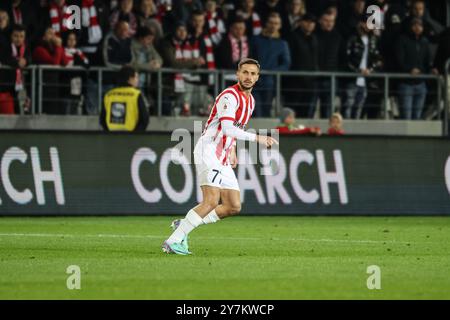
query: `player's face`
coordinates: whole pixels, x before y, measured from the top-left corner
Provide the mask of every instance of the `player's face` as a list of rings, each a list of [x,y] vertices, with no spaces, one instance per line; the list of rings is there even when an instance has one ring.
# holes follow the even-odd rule
[[[240,85],[243,90],[248,90],[254,87],[259,78],[259,70],[257,66],[253,64],[245,64],[241,66],[241,67],[237,72],[237,77]]]

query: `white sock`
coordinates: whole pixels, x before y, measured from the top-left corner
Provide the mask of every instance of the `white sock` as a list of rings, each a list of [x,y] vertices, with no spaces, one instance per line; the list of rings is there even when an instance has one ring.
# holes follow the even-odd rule
[[[187,213],[185,218],[181,220],[179,227],[174,231],[167,241],[169,243],[180,243],[186,235],[187,235],[194,229],[200,225],[204,223],[201,217],[192,209]]]
[[[212,211],[208,213],[208,215],[203,218],[203,223],[206,224],[214,223],[220,220],[220,219],[215,210],[214,208]]]

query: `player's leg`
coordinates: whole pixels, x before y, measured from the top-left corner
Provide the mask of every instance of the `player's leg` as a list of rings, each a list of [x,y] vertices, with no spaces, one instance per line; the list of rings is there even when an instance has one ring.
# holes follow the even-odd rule
[[[240,191],[232,189],[222,189],[220,193],[221,199],[221,204],[215,208],[215,212],[220,219],[222,219],[239,214],[241,210],[241,206]]]

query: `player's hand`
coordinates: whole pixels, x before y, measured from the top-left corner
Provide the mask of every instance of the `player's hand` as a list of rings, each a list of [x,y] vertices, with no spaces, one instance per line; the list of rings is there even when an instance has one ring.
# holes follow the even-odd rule
[[[233,147],[233,148],[230,154],[230,162],[231,166],[233,169],[236,168],[238,163],[237,158],[236,151],[236,147]]]
[[[265,145],[268,149],[269,148],[274,144],[279,144],[277,140],[269,136],[265,136],[257,135],[256,137],[256,141],[261,144]]]

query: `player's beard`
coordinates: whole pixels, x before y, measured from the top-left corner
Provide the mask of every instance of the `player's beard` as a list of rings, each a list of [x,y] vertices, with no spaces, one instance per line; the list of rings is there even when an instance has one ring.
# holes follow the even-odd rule
[[[240,87],[244,90],[250,90],[256,85],[254,84],[250,86],[247,86],[241,81],[239,81],[239,83]]]

